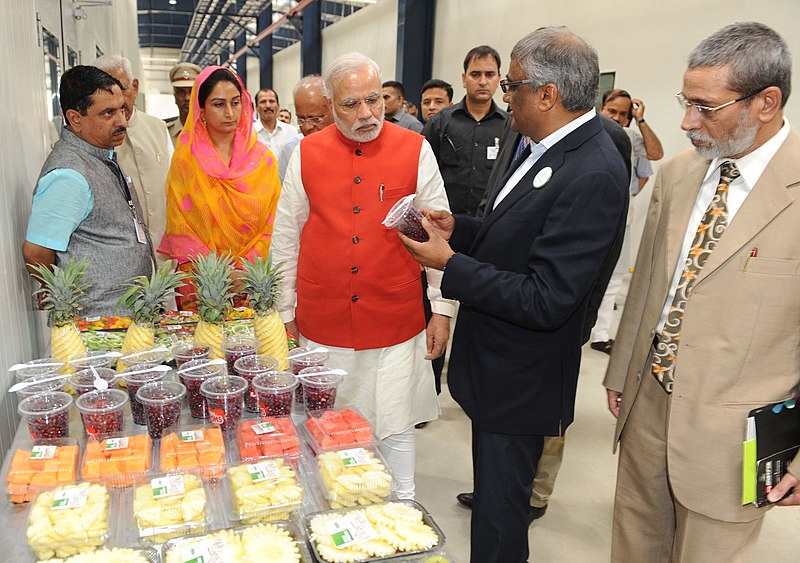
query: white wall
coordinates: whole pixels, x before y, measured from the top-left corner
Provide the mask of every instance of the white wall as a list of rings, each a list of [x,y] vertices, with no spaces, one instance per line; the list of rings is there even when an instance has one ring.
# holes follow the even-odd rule
[[[0,389],[7,389],[12,381],[7,369],[10,365],[45,355],[48,351],[42,313],[33,311],[31,295],[33,286],[25,270],[20,250],[27,225],[33,188],[50,146],[45,89],[44,57],[37,20],[60,40],[62,36],[57,0],[5,0],[0,3],[0,29],[3,39],[0,45],[0,99],[4,100],[6,111],[0,112],[0,308],[3,320],[0,331]],[[71,17],[71,2],[65,2],[64,37],[68,45],[80,53],[84,64],[90,64],[94,59],[94,45],[96,41],[106,53],[122,53],[131,58],[136,70],[139,64],[134,0],[114,0],[114,6],[87,8],[88,19],[78,22]],[[4,456],[17,427],[16,398],[0,391],[0,460]]]

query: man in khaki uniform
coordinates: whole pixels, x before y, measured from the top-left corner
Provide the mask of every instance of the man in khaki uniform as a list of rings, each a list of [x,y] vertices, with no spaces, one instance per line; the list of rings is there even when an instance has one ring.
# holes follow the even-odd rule
[[[193,63],[185,62],[178,62],[170,71],[169,75],[171,84],[173,88],[174,99],[179,111],[179,116],[171,119],[167,121],[167,126],[173,146],[177,145],[179,135],[182,130],[189,112],[191,91],[196,77],[201,73],[201,68]]]
[[[128,122],[127,134],[123,143],[117,149],[118,161],[124,173],[131,178],[142,208],[144,221],[154,247],[158,245],[165,231],[166,219],[166,181],[173,151],[173,147],[165,124],[162,120],[136,109],[134,105],[138,94],[138,80],[133,76],[129,59],[119,56],[102,56],[95,61],[94,65],[117,79],[124,87],[125,111]],[[164,255],[157,255],[157,262],[162,264],[165,259]]]

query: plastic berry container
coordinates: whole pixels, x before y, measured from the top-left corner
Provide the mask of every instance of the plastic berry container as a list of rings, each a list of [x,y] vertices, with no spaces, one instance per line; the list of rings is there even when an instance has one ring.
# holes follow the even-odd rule
[[[291,416],[295,390],[298,386],[298,381],[295,375],[286,371],[271,371],[255,377],[252,383],[257,395],[259,410],[261,417],[276,416]]]
[[[200,391],[203,382],[212,377],[223,375],[226,373],[224,364],[208,364],[208,359],[196,359],[185,362],[177,371],[178,377],[187,389],[187,394],[190,411],[193,418],[204,419],[209,417],[206,399]]]
[[[226,484],[229,502],[227,515],[229,519],[246,524],[255,524],[280,520],[289,520],[303,505],[304,492],[296,467],[291,460],[279,457],[231,466],[226,471]]]
[[[145,417],[149,434],[154,439],[160,439],[164,429],[177,425],[181,414],[181,402],[186,393],[186,388],[183,384],[172,381],[157,381],[143,386],[137,392],[137,399],[143,404]]]
[[[302,369],[315,366],[322,366],[328,358],[329,352],[315,351],[316,347],[300,347],[289,350],[288,357],[291,371],[297,376]]]
[[[141,543],[145,545],[160,544],[170,539],[190,534],[205,532],[209,523],[208,496],[202,479],[193,473],[177,473],[175,474],[160,474],[144,479],[137,479],[133,495],[133,512],[135,529]]]
[[[112,366],[117,359],[106,355],[110,352],[106,350],[94,350],[86,352],[77,358],[71,359],[69,365],[77,371],[88,368],[92,366],[96,368],[107,367]]]
[[[213,424],[218,425],[224,432],[233,429],[241,417],[243,409],[244,396],[249,386],[247,380],[238,376],[217,376],[207,379],[201,386],[201,392],[206,399],[209,411],[210,419]]]
[[[241,460],[247,462],[254,462],[264,458],[281,457],[296,460],[301,457],[300,440],[297,431],[289,417],[265,417],[260,420],[244,420],[237,427],[237,442]]]
[[[48,392],[62,391],[65,389],[67,378],[62,378],[51,380],[29,386],[18,390],[17,394],[21,400],[41,393]],[[17,378],[19,382],[23,382],[30,383],[39,380],[47,380],[56,374],[30,376],[21,380],[18,373]]]
[[[222,432],[219,427],[211,425],[178,427],[163,435],[160,444],[160,470],[167,473],[178,472],[199,472],[202,477],[209,479],[217,479],[222,477],[227,457]]]
[[[35,376],[41,376],[54,375],[64,369],[65,363],[55,358],[48,357],[48,358],[35,359],[24,363],[24,367],[20,368],[16,373],[18,381],[22,381]]]
[[[232,375],[235,374],[234,367],[235,362],[239,359],[248,356],[255,355],[261,343],[252,336],[242,334],[240,335],[234,335],[227,338],[221,343],[220,348],[224,354],[227,365],[227,372]]]
[[[245,407],[248,412],[260,412],[258,395],[253,383],[254,378],[278,368],[278,361],[274,357],[267,355],[249,355],[236,360],[234,364],[235,373],[248,381],[249,387],[248,392],[245,396]]]
[[[74,483],[77,478],[77,463],[79,451],[79,446],[74,438],[59,438],[50,440],[34,440],[33,445],[16,449],[10,457],[11,460],[6,478],[6,490],[9,494],[9,500],[13,503],[22,503],[31,501],[37,493],[61,485]]]
[[[327,367],[318,366],[302,369],[299,375],[300,382],[303,390],[304,401],[306,412],[310,413],[327,409],[334,408],[338,386],[345,375],[338,373],[330,373],[331,369]]]
[[[94,381],[95,377],[92,369],[82,369],[69,377],[68,382],[79,396],[96,389]],[[110,368],[94,368],[101,379],[104,379],[108,384],[108,390],[114,386],[118,379],[116,371]]]
[[[151,471],[152,441],[148,433],[134,434],[120,432],[106,436],[100,439],[87,442],[81,461],[81,479],[88,481],[99,482],[110,488],[122,488],[131,486],[135,479],[148,475]]]
[[[122,431],[124,416],[124,409],[129,400],[127,393],[117,389],[91,391],[80,396],[76,401],[76,406],[81,415],[87,436],[95,439],[101,436]]]
[[[160,350],[157,348],[137,348],[130,351],[118,359],[127,367],[132,366],[160,365],[166,360],[167,352]]]
[[[176,368],[180,368],[186,363],[195,360],[203,360],[208,359],[211,352],[211,346],[205,343],[193,342],[181,342],[172,347],[171,352],[176,364]]]
[[[69,437],[69,410],[73,400],[69,394],[59,391],[54,391],[37,394],[27,398],[20,402],[18,406],[18,413],[26,417],[30,433],[33,439],[47,439]]]
[[[146,425],[146,420],[142,403],[137,398],[137,393],[143,386],[149,383],[161,381],[164,377],[164,373],[159,371],[149,371],[129,375],[129,372],[140,371],[147,368],[142,366],[133,365],[124,369],[121,375],[122,379],[126,384],[130,400],[133,422],[138,425]]]
[[[368,447],[375,443],[373,432],[369,422],[356,410],[351,408],[313,411],[310,417],[303,424],[304,432],[313,450],[318,453],[326,451],[359,447]]]

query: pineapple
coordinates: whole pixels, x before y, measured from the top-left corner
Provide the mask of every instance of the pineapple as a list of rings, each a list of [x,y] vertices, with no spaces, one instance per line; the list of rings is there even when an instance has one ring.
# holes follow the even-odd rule
[[[233,288],[234,283],[232,278],[233,264],[233,258],[228,252],[218,257],[215,251],[205,256],[198,255],[193,261],[194,267],[192,276],[197,288],[197,296],[198,312],[200,319],[197,325],[193,341],[207,344],[212,347],[210,358],[215,359],[224,357],[220,347],[224,337],[222,325],[225,317],[232,309],[235,292]]]
[[[86,349],[74,319],[83,308],[81,302],[90,284],[83,281],[87,268],[87,263],[84,258],[76,262],[73,257],[63,269],[53,264],[52,269],[42,264],[35,265],[27,264],[34,278],[41,282],[42,286],[33,295],[42,294],[42,308],[48,312],[48,319],[51,326],[51,356],[66,363],[65,374],[72,371],[67,362],[72,358],[85,356]]]
[[[279,369],[284,370],[288,368],[288,344],[284,325],[275,309],[276,302],[280,294],[283,276],[279,263],[273,266],[271,252],[266,260],[262,257],[256,257],[253,262],[243,260],[244,277],[244,292],[248,294],[249,303],[255,314],[254,320],[255,336],[260,342],[259,354],[267,354],[276,358],[279,363]]]
[[[126,332],[121,349],[123,355],[130,353],[136,349],[153,348],[155,343],[154,332],[154,325],[164,310],[166,298],[177,295],[176,288],[181,285],[187,274],[172,271],[173,261],[167,261],[158,270],[154,271],[149,279],[145,276],[139,276],[130,280],[128,284],[128,289],[117,304],[116,309],[127,308],[131,313],[132,321]],[[125,362],[119,360],[117,364],[117,371],[121,372],[126,368]]]

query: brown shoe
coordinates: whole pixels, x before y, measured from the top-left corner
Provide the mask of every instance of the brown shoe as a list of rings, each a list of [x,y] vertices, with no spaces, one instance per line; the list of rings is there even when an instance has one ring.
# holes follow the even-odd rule
[[[609,340],[605,341],[592,342],[590,345],[591,349],[595,350],[611,355],[613,348],[614,342],[613,338]]]

